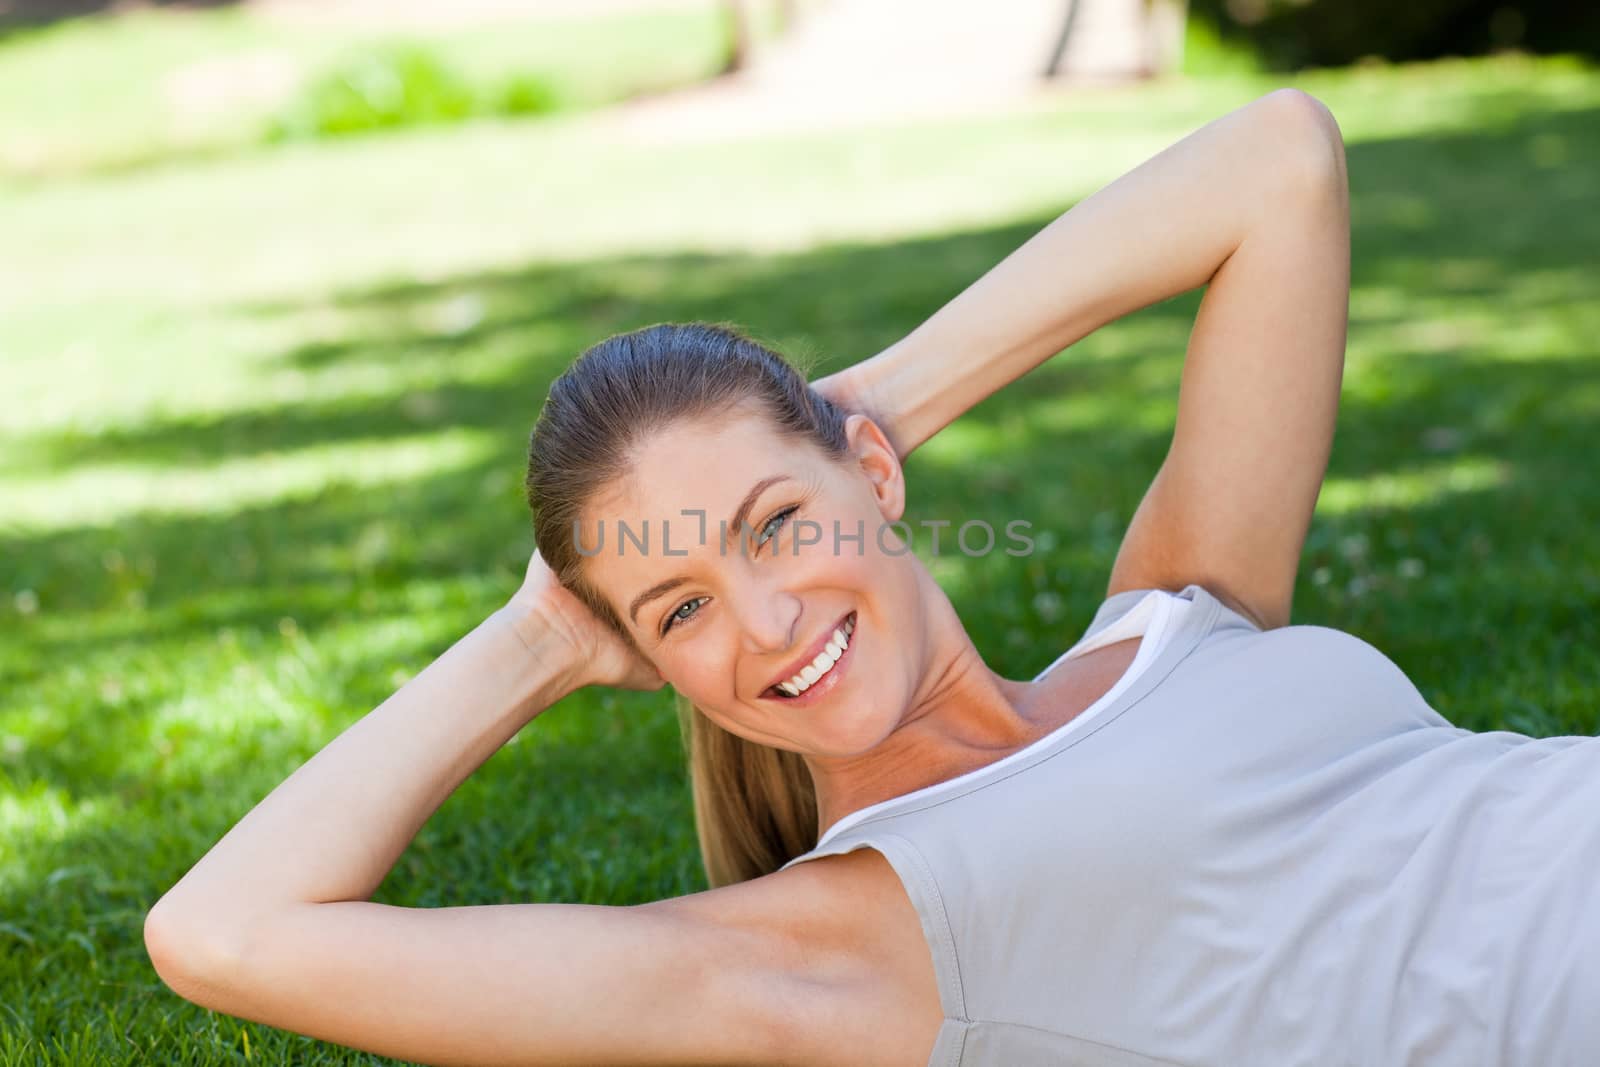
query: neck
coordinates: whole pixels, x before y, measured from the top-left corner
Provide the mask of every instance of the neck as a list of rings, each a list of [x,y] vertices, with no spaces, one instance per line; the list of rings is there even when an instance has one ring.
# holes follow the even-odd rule
[[[941,589],[926,575],[926,612],[919,636],[925,653],[912,699],[897,727],[877,745],[862,753],[841,757],[808,755],[806,759],[816,789],[821,833],[848,814],[864,807],[940,782],[987,764],[1031,742],[1036,727],[1022,712],[1023,697],[1031,685],[1003,678],[986,666]]]

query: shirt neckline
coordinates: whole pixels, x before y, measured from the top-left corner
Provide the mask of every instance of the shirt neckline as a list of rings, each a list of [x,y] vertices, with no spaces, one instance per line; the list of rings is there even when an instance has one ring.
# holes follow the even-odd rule
[[[1180,612],[1194,610],[1194,602],[1167,590],[1152,589],[1117,620],[1092,635],[1085,636],[1032,678],[1036,683],[1065,660],[1132,636],[1142,636],[1136,655],[1122,675],[1101,697],[1061,726],[1028,745],[1000,759],[957,776],[857,809],[838,820],[818,839],[814,847],[820,849],[839,834],[895,805],[928,799],[970,784],[1015,765],[1084,725],[1122,697],[1157,657],[1175,628],[1175,617],[1182,619]]]

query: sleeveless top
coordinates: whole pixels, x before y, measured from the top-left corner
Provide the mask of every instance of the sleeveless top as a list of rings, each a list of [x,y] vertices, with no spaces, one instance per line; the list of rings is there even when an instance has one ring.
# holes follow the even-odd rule
[[[928,1067],[1293,1065],[1590,1067],[1600,1060],[1600,854],[1600,739],[1464,731],[1442,718],[1391,660],[1356,636],[1316,625],[1261,630],[1196,583],[1180,591],[1128,590],[1105,599],[1072,654],[1143,631],[1140,651],[1124,676],[1094,705],[1045,738],[984,768],[862,809],[830,827],[816,847],[785,865],[870,847],[886,857],[915,907],[932,957],[944,1017]]]

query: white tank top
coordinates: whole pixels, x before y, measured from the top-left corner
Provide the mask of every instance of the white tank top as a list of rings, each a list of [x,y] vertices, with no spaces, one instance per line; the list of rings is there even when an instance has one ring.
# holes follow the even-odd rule
[[[868,806],[844,816],[824,831],[817,845],[824,846],[847,829],[894,806],[951,793],[976,784],[1023,761],[1035,748],[1056,743],[1072,732],[1085,728],[1105,708],[1111,705],[1152,663],[1172,634],[1176,623],[1192,605],[1191,601],[1165,590],[1146,590],[1130,610],[1102,629],[1087,634],[1034,677],[1036,682],[1061,663],[1107,645],[1143,635],[1135,657],[1119,680],[1103,696],[1055,731],[1023,749],[965,774]]]
[[[1078,650],[1125,635],[1114,627],[1135,607],[1148,612],[1145,648],[1107,697],[1051,735],[995,764],[854,813],[791,864],[869,846],[887,857],[917,911],[933,962],[944,1016],[929,1067],[1251,1067],[1494,1067],[1593,1067],[1600,1062],[1600,739],[1465,731],[1441,718],[1394,663],[1360,638],[1327,627],[1298,625],[1262,631],[1197,584],[1175,595],[1188,603],[1177,615],[1170,595],[1128,590],[1104,601]]]

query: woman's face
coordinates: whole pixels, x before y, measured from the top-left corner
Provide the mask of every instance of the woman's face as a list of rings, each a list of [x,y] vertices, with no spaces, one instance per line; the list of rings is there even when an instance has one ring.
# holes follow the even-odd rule
[[[753,408],[744,405],[725,417],[674,424],[638,448],[630,475],[587,510],[578,547],[586,554],[585,576],[606,597],[643,652],[667,681],[719,725],[750,740],[808,754],[849,757],[874,747],[894,730],[912,698],[925,653],[920,629],[921,563],[889,523],[901,517],[904,501],[903,473],[891,447],[873,422],[856,414],[846,422],[850,453],[842,463],[830,460],[812,445],[779,437]],[[798,698],[785,697],[776,687],[801,671],[847,620],[853,624],[844,653]]]

